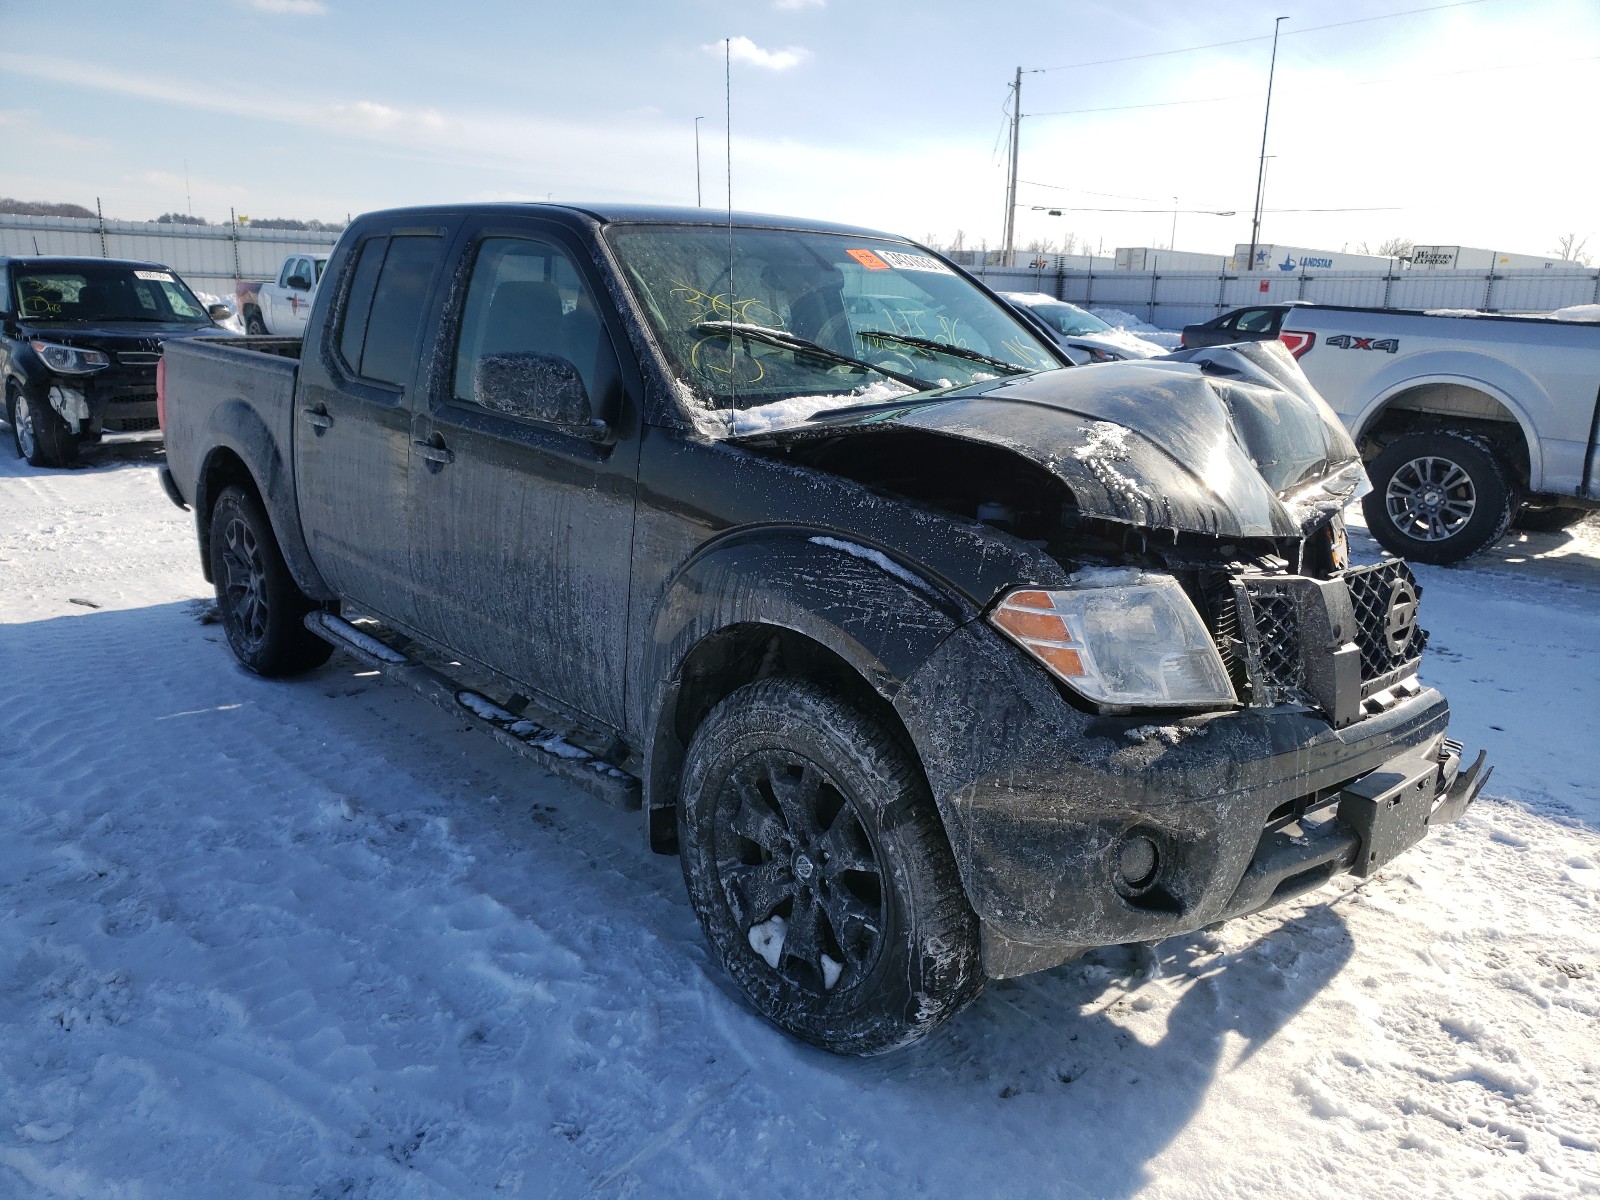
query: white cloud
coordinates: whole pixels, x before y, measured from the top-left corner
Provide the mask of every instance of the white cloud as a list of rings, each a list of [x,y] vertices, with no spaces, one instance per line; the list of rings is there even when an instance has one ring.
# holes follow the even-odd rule
[[[773,8],[780,11],[797,11],[812,7],[821,8],[826,6],[827,0],[774,0]]]
[[[267,13],[299,16],[314,15],[324,15],[327,11],[326,4],[321,0],[243,0],[248,6]]]
[[[705,45],[703,50],[722,57],[725,44],[733,60],[776,71],[792,68],[810,57],[810,52],[802,47],[788,47],[781,50],[766,50],[747,37],[739,36]]]
[[[332,104],[322,111],[330,123],[337,126],[350,126],[383,131],[406,129],[439,130],[445,125],[443,117],[434,109],[405,110],[368,100]]]

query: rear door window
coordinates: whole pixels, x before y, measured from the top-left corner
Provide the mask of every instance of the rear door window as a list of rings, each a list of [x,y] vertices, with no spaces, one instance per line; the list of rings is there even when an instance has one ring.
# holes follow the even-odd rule
[[[341,326],[340,351],[348,367],[363,379],[403,387],[411,380],[415,370],[422,322],[432,282],[445,250],[444,238],[428,233],[370,240],[362,246]]]

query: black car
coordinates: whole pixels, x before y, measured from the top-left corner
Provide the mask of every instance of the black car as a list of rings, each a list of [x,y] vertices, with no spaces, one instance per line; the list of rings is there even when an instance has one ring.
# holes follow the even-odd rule
[[[63,466],[74,460],[79,444],[96,441],[104,431],[142,431],[156,428],[156,368],[166,339],[222,333],[216,323],[232,314],[226,305],[205,306],[174,271],[158,263],[92,258],[38,258],[0,259],[0,369],[4,375],[5,411],[19,456],[36,466]]]
[[[1202,323],[1188,325],[1183,328],[1180,343],[1183,348],[1193,348],[1258,340],[1269,340],[1277,338],[1284,319],[1292,304],[1269,304],[1237,309]]]

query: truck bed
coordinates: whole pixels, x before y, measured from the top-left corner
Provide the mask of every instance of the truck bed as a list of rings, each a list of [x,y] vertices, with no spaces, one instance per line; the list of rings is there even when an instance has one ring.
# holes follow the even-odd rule
[[[304,553],[296,513],[291,454],[301,339],[243,337],[192,340],[169,345],[165,358],[163,394],[165,398],[167,469],[181,498],[204,513],[211,497],[204,495],[208,466],[220,466],[231,452],[261,485],[264,503],[287,557]]]

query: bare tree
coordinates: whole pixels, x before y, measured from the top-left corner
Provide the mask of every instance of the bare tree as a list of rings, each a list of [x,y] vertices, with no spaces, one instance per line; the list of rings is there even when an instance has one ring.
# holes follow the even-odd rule
[[[958,229],[955,233],[954,237],[948,248],[951,250],[958,251],[965,249],[965,235],[964,230]]]
[[[1591,255],[1586,251],[1587,237],[1580,238],[1575,232],[1559,235],[1557,247],[1551,252],[1563,260],[1576,262],[1585,266],[1591,265],[1592,261]]]
[[[1414,240],[1404,236],[1396,236],[1379,243],[1376,249],[1369,248],[1369,243],[1362,241],[1357,248],[1357,252],[1364,255],[1374,255],[1395,258],[1411,258],[1415,250]]]

